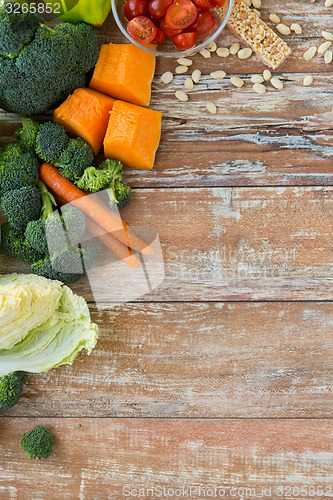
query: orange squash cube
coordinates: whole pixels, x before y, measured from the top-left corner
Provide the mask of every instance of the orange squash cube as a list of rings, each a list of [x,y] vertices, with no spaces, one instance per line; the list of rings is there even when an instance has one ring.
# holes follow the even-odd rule
[[[99,58],[94,71],[89,87],[118,99],[142,106],[149,106],[151,95],[151,85],[155,70],[155,63],[156,57],[132,44],[111,44],[101,46]],[[147,45],[153,49],[156,45]]]
[[[55,110],[53,119],[57,123],[63,126],[70,135],[83,138],[91,147],[96,156],[102,148],[104,138],[108,124],[110,113],[115,102],[113,98],[100,93],[94,90],[85,88],[79,88],[71,95]]]
[[[104,152],[106,157],[122,161],[126,165],[133,168],[146,169],[152,169],[154,164],[155,156],[159,144],[161,133],[161,129],[162,113],[121,101],[116,101],[112,109],[107,130],[104,141]]]

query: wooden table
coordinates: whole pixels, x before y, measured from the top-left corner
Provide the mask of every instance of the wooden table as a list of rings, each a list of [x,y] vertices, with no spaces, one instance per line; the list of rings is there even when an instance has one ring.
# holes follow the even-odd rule
[[[255,94],[248,77],[265,69],[255,57],[245,60],[195,57],[193,68],[201,68],[203,76],[185,104],[175,100],[174,90],[182,88],[185,76],[177,76],[170,86],[161,85],[159,75],[177,65],[171,60],[159,60],[153,86],[152,107],[164,113],[162,140],[153,172],[128,171],[127,180],[133,187],[133,202],[123,210],[124,218],[134,225],[145,225],[157,229],[163,246],[166,274],[165,282],[150,295],[140,300],[100,312],[95,307],[86,279],[74,285],[73,290],[91,302],[92,319],[100,325],[100,341],[89,358],[83,354],[72,367],[62,367],[42,375],[28,375],[25,389],[19,404],[0,418],[0,498],[8,500],[78,499],[82,500],[130,498],[146,493],[144,498],[176,498],[191,492],[193,498],[208,498],[211,485],[216,498],[280,498],[326,498],[333,495],[332,353],[333,341],[333,206],[332,167],[333,71],[319,56],[306,63],[301,56],[308,47],[322,43],[321,29],[332,30],[333,8],[324,8],[322,0],[312,5],[304,0],[284,0],[280,3],[263,0],[262,18],[267,21],[270,13],[278,13],[285,23],[300,22],[304,35],[287,37],[294,51],[279,73],[286,86],[279,92],[271,88],[262,96]],[[55,450],[50,458],[41,462],[27,459],[19,444],[22,433],[38,424],[46,425],[55,435]],[[246,78],[245,88],[235,90],[227,79],[221,83],[210,78],[209,72],[221,68]],[[5,143],[19,125],[17,116],[1,113],[1,141]],[[26,265],[1,256],[1,273],[28,271]],[[115,27],[110,20],[99,33],[100,42],[117,40]],[[209,115],[205,107],[208,100],[218,103],[218,115]],[[304,74],[314,74],[314,84],[307,88],[301,85]],[[228,32],[220,39],[220,45],[230,46],[234,39]],[[139,488],[157,488],[147,492]]]

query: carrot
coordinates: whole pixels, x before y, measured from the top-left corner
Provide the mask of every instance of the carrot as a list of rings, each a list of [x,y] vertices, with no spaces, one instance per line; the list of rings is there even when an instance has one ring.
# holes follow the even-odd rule
[[[108,123],[109,115],[115,101],[114,99],[101,93],[91,89],[79,88],[62,103],[54,112],[54,121],[65,128],[69,134],[75,137],[81,137],[90,145],[96,156],[101,150]]]
[[[144,254],[150,254],[154,253],[154,249],[138,238],[125,222],[116,214],[111,211],[108,206],[100,201],[96,202],[92,197],[87,195],[70,181],[62,176],[58,169],[48,163],[44,163],[39,170],[40,177],[45,183],[51,189],[68,203],[71,203],[79,209],[95,222],[103,228],[106,232],[111,234],[126,246]]]
[[[132,253],[130,249],[122,243],[109,233],[105,233],[105,230],[91,219],[87,219],[86,222],[88,231],[94,236],[96,237],[108,248],[116,255],[127,264],[132,267],[139,267],[139,262],[136,256]],[[65,200],[55,193],[52,193],[58,205],[62,206],[67,204]]]

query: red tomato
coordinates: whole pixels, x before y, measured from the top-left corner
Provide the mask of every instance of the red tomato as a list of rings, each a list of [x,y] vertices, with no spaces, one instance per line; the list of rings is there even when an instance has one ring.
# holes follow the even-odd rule
[[[171,38],[177,35],[181,34],[182,30],[171,30],[166,26],[165,22],[165,18],[163,17],[158,20],[159,26],[162,30],[164,33],[166,37]]]
[[[133,19],[129,22],[127,26],[127,30],[133,39],[140,43],[150,43],[155,37],[157,33],[157,29],[153,22],[148,18],[144,16],[138,16]]]
[[[196,31],[198,37],[199,36],[205,35],[211,32],[215,25],[215,19],[212,13],[206,10],[201,10],[199,14],[198,18],[195,24],[192,28]]]
[[[147,16],[148,14],[148,4],[146,0],[128,0],[125,2],[124,9],[124,14],[127,20],[129,21],[138,16]]]
[[[170,6],[173,2],[173,0],[149,0],[148,7],[149,12],[152,18],[155,19],[159,18],[165,15],[166,12]]]
[[[216,6],[216,4],[214,0],[192,0],[195,5],[200,9],[207,10],[211,9]]]
[[[183,30],[194,24],[197,19],[198,15],[198,11],[197,7],[193,4],[191,0],[175,0],[169,8],[165,16],[165,22],[166,26],[170,29],[181,29]]]
[[[183,50],[187,50],[194,46],[196,41],[196,33],[194,32],[190,32],[188,33],[184,33],[173,37],[172,40],[174,44],[178,49]]]
[[[165,34],[161,28],[157,27],[156,26],[157,32],[157,33],[155,37],[152,41],[152,43],[159,44],[163,43],[164,42],[166,37]]]
[[[216,6],[219,7],[223,7],[225,4],[227,0],[214,0]]]

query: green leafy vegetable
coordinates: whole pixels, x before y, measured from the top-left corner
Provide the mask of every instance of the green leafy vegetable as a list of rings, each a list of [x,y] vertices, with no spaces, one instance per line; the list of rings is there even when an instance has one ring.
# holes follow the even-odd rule
[[[25,433],[21,441],[21,445],[29,458],[35,459],[36,458],[40,459],[47,458],[52,452],[54,443],[53,441],[53,437],[50,431],[43,426],[39,425],[32,430]]]

